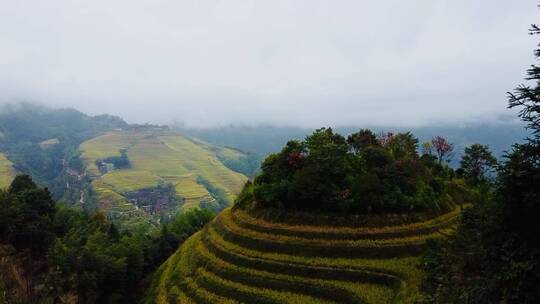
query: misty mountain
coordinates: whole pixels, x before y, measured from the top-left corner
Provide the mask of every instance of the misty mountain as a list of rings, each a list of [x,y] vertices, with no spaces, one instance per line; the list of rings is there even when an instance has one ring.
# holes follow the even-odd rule
[[[65,195],[65,182],[62,177],[67,166],[77,167],[82,165],[78,159],[78,147],[83,141],[109,130],[124,128],[129,125],[119,117],[108,115],[89,116],[74,109],[54,109],[34,104],[23,103],[4,107],[0,113],[0,152],[6,153],[16,172],[30,174],[36,181],[52,190],[57,199]]]
[[[438,126],[434,125],[410,128],[385,126],[367,126],[377,134],[389,132],[393,133],[411,131],[419,138],[420,142],[427,141],[436,136],[446,137],[454,146],[454,156],[452,160],[452,165],[457,165],[460,157],[465,147],[474,143],[481,143],[488,146],[499,159],[509,150],[514,143],[522,142],[529,134],[522,124],[510,120],[490,123],[480,123],[468,125],[453,125]],[[231,125],[223,127],[207,128],[188,128],[180,126],[172,126],[186,134],[214,144],[236,148],[246,152],[253,153],[262,158],[271,153],[278,152],[285,143],[292,139],[302,139],[315,130],[313,129],[286,126],[285,127],[268,125],[252,126]],[[345,126],[333,128],[339,133],[347,135],[366,127]]]

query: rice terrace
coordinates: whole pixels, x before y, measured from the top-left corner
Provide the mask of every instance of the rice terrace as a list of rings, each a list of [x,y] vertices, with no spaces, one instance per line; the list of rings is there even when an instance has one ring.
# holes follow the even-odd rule
[[[162,209],[185,210],[198,206],[202,203],[219,207],[216,197],[223,200],[220,204],[230,205],[247,178],[243,175],[226,167],[222,162],[230,159],[237,160],[245,156],[241,152],[194,141],[178,134],[164,132],[160,130],[145,130],[141,131],[114,131],[86,141],[80,146],[81,156],[87,165],[86,173],[92,178],[92,185],[102,209],[122,217],[135,213],[140,213],[139,207],[143,207],[142,203],[138,203],[137,198],[133,199],[134,203],[128,199],[129,194],[146,189],[170,186],[170,195],[182,201],[169,207],[167,197],[161,197],[164,203],[156,205],[145,206],[148,211],[158,211]],[[127,163],[118,165],[123,156]],[[138,196],[144,196],[143,192]]]
[[[11,182],[14,176],[14,170],[12,166],[12,163],[8,160],[4,154],[0,153],[0,188],[4,188],[8,186]]]
[[[458,219],[461,208],[456,206],[452,211],[423,221],[380,227],[355,227],[311,226],[269,221],[254,216],[242,210],[226,209],[202,231],[191,237],[158,271],[149,296],[151,303],[172,303],[414,303],[418,298],[420,285],[424,275],[417,267],[418,257],[426,246],[426,240],[430,238],[444,238],[447,233],[451,232]]]
[[[0,20],[0,304],[540,304],[540,30],[540,0],[313,1],[309,0],[279,1],[109,1],[2,1]]]

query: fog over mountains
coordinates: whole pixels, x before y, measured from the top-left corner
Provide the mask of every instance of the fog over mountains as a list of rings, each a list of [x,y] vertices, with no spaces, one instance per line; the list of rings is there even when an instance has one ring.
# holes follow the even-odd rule
[[[412,5],[402,1],[273,1],[269,2],[205,1],[74,1],[61,0],[50,4],[39,1],[14,1],[3,3],[0,13],[0,103],[31,101],[62,107],[74,107],[88,114],[108,113],[121,116],[129,122],[173,123],[183,122],[192,127],[206,127],[233,123],[291,125],[313,128],[325,125],[388,125],[411,126],[496,120],[501,113],[506,113],[506,92],[517,86],[533,59],[534,42],[526,33],[530,22],[537,17],[534,0],[509,1],[421,0]]]

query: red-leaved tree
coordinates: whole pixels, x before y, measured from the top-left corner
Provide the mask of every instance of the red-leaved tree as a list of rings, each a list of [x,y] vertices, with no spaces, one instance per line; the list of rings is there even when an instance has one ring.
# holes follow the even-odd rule
[[[435,136],[431,141],[436,154],[438,158],[439,162],[448,161],[446,162],[450,161],[454,147],[453,144],[449,143],[447,139],[443,137],[439,136]]]

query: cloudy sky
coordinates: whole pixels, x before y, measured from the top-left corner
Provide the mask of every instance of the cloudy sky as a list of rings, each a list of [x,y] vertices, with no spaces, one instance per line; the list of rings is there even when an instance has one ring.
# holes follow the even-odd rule
[[[329,0],[245,1],[223,0],[120,0],[116,1],[56,0],[0,0],[0,103],[19,101],[34,101],[58,107],[73,107],[91,114],[109,113],[119,115],[131,122],[165,122],[180,121],[192,126],[209,126],[233,123],[251,124],[266,123],[308,126],[382,124],[417,125],[489,120],[507,113],[505,93],[521,83],[527,67],[534,62],[532,52],[537,38],[526,35],[529,25],[540,20],[538,0],[383,0]]]

